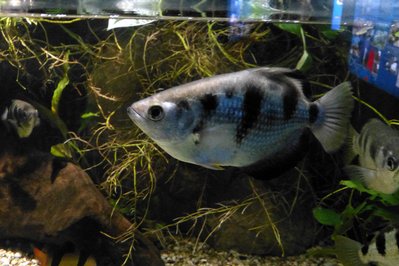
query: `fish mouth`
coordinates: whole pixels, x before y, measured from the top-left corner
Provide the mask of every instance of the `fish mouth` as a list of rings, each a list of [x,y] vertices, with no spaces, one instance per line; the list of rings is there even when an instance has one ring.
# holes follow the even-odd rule
[[[128,116],[129,116],[131,120],[135,121],[144,120],[144,118],[133,106],[129,106],[127,109]]]

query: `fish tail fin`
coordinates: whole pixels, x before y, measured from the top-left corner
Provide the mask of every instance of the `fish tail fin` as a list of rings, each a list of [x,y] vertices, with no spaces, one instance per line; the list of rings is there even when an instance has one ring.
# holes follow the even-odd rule
[[[335,254],[340,262],[345,266],[357,266],[366,265],[361,260],[359,251],[360,251],[362,247],[360,243],[349,238],[342,236],[339,235],[335,236]]]
[[[328,92],[322,97],[315,102],[317,107],[317,115],[314,121],[311,125],[311,129],[313,133],[322,145],[326,152],[333,152],[339,149],[345,141],[348,131],[349,122],[354,104],[352,97],[352,85],[348,82],[343,82]],[[311,107],[309,111],[314,113]]]

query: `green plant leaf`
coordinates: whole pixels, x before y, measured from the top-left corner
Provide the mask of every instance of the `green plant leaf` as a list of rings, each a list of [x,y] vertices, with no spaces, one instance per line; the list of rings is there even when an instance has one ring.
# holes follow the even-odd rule
[[[327,40],[333,40],[337,38],[343,31],[344,30],[340,30],[324,29],[326,30],[322,30],[321,33]]]
[[[313,60],[311,55],[305,50],[304,51],[301,57],[296,66],[296,69],[300,70],[304,72],[306,72],[311,67]]]
[[[51,103],[51,110],[54,114],[58,114],[58,109],[60,98],[61,100],[62,93],[65,88],[69,83],[69,78],[68,74],[69,66],[68,62],[69,56],[69,52],[68,50],[64,57],[64,59],[66,62],[64,64],[64,74],[62,78],[58,83],[53,95]]]
[[[70,149],[68,145],[63,143],[61,143],[52,146],[50,151],[53,156],[58,157],[72,159],[72,154]]]
[[[276,26],[283,30],[296,35],[300,37],[301,37],[302,32],[301,34],[302,29],[300,24],[288,23],[278,23],[280,24],[276,24]]]
[[[342,221],[340,214],[339,214],[333,210],[324,208],[322,207],[317,207],[313,209],[313,215],[318,222],[324,225],[335,226],[341,225]]]
[[[344,180],[340,181],[340,184],[345,186],[349,188],[355,189],[361,192],[367,192],[367,190],[363,185],[362,183],[356,180]]]
[[[378,200],[382,202],[383,204],[393,206],[399,205],[399,192],[392,194],[386,194],[380,193],[374,190],[366,188],[361,182],[353,180],[343,180],[339,183],[347,187],[355,189],[361,192],[369,194],[371,200]]]
[[[83,119],[87,119],[93,117],[99,117],[99,113],[88,112],[81,115],[82,120]]]

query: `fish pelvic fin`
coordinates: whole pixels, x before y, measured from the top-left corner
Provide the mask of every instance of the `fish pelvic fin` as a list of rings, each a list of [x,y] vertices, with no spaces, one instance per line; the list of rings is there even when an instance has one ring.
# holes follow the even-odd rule
[[[349,122],[354,105],[352,94],[352,87],[349,81],[340,84],[328,92],[322,97],[316,101],[317,111],[317,116],[311,125],[311,129],[316,138],[318,139],[326,152],[330,153],[338,150],[344,143],[347,135]]]
[[[335,254],[340,262],[345,266],[359,266],[366,265],[361,261],[360,257],[360,253],[359,253],[362,247],[362,245],[358,242],[344,236],[337,235],[336,237],[335,235]]]

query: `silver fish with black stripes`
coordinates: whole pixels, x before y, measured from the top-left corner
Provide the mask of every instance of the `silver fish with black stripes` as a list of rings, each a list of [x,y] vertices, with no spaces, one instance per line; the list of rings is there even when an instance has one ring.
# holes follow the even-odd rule
[[[380,232],[368,243],[366,245],[362,245],[358,242],[344,236],[335,236],[335,252],[337,257],[344,266],[358,266],[367,265],[390,266],[395,266],[399,265],[399,233],[397,229],[394,229],[387,232]]]
[[[352,148],[348,148],[353,154],[348,157],[358,157],[359,165],[349,165],[344,168],[350,178],[361,181],[366,187],[381,193],[392,194],[396,192],[399,188],[399,131],[392,128],[383,122],[377,119],[370,119],[363,127],[359,135],[353,130],[353,137],[351,142]]]
[[[305,133],[309,128],[327,152],[333,152],[340,148],[346,138],[347,128],[353,107],[352,90],[349,82],[342,83],[314,102],[309,100],[309,84],[297,71],[284,68],[272,68],[262,67],[209,77],[168,89],[134,103],[128,107],[128,115],[136,125],[170,155],[179,160],[213,169],[222,169],[227,166],[245,168],[260,167],[267,171],[292,167],[298,162],[299,147],[303,146]]]
[[[33,106],[29,103],[25,101],[17,99],[12,99],[9,105],[5,107],[3,111],[1,116],[1,120],[8,130],[16,133],[19,138],[26,138],[30,136],[34,128],[40,125],[40,120],[38,110]]]

